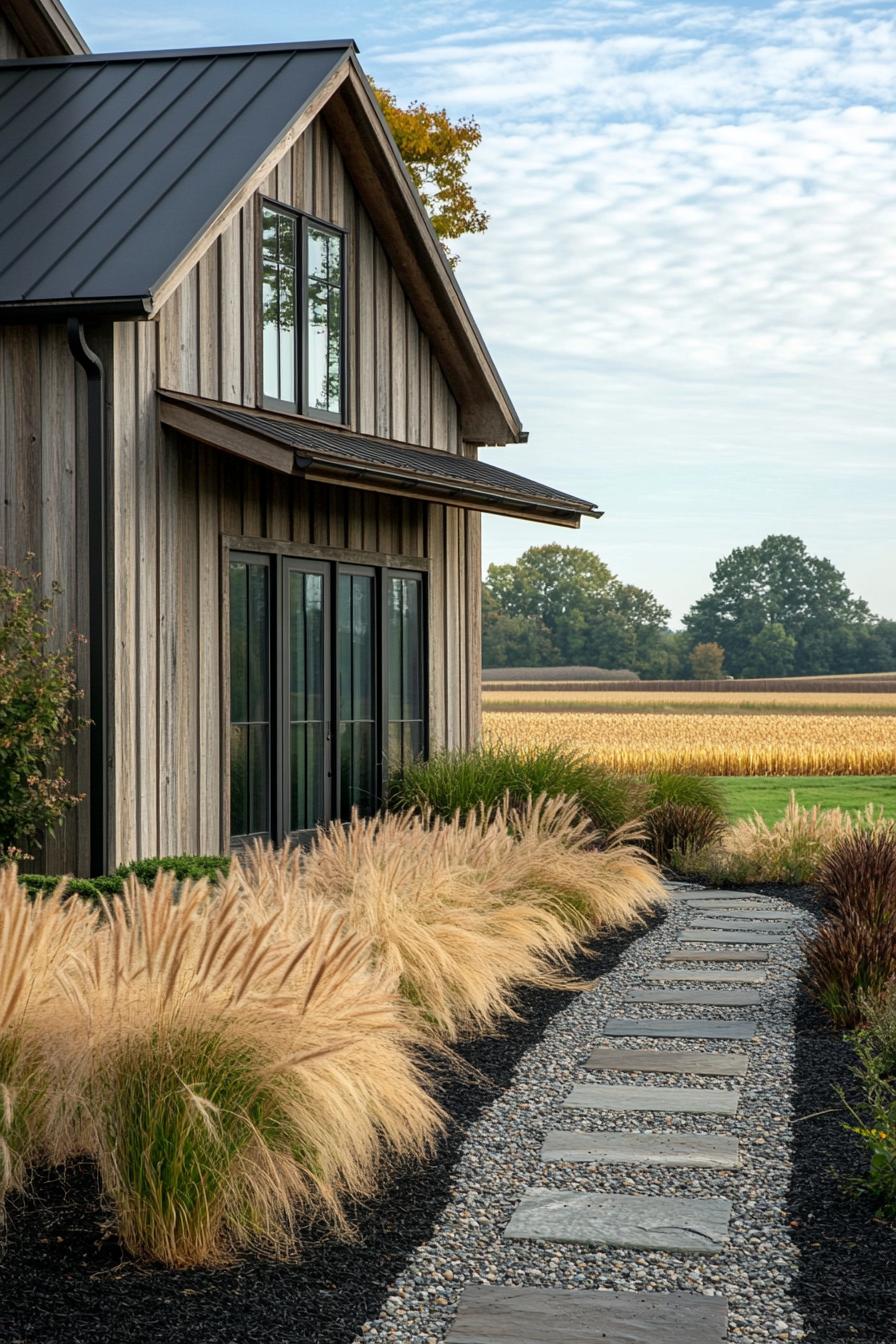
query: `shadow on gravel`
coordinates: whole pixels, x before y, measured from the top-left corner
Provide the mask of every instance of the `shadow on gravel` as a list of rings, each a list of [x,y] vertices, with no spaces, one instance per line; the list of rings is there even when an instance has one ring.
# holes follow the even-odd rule
[[[835,1091],[841,1086],[850,1101],[857,1099],[850,1071],[853,1055],[850,1045],[831,1031],[822,1012],[804,993],[799,993],[795,1014],[796,1048],[794,1087],[793,1165],[788,1205],[792,1236],[800,1252],[800,1273],[792,1288],[795,1305],[803,1316],[809,1344],[893,1344],[896,1339],[896,1226],[876,1220],[868,1198],[847,1190],[847,1179],[865,1173],[867,1158],[859,1139],[843,1128],[850,1119]]]
[[[37,1174],[28,1193],[10,1201],[0,1271],[0,1339],[3,1344],[227,1344],[348,1344],[366,1320],[379,1314],[389,1286],[419,1244],[426,1240],[450,1195],[451,1177],[465,1134],[483,1110],[509,1084],[518,1061],[573,996],[561,991],[532,991],[520,996],[521,1021],[507,1024],[503,1035],[466,1043],[458,1053],[489,1081],[477,1084],[468,1077],[441,1076],[439,1096],[451,1119],[450,1130],[430,1163],[403,1166],[393,1173],[380,1200],[354,1211],[357,1241],[347,1245],[317,1236],[296,1265],[249,1259],[224,1270],[172,1272],[133,1264],[104,1228],[95,1174],[89,1164]],[[594,953],[575,965],[576,975],[587,980],[608,972],[635,940],[659,926],[663,915],[634,931],[601,939]]]

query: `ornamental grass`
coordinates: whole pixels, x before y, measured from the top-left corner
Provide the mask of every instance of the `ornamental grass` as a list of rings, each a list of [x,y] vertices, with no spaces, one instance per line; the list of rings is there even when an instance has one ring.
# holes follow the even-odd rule
[[[237,884],[230,882],[213,892],[204,881],[182,883],[175,902],[174,877],[160,873],[150,890],[129,878],[123,897],[105,906],[105,921],[67,990],[81,1020],[60,1068],[69,1086],[83,1101],[83,1125],[68,1141],[95,1158],[121,1241],[131,1252],[174,1266],[218,1264],[246,1245],[279,1256],[293,1253],[301,1227],[323,1218],[345,1233],[345,1202],[372,1194],[385,1156],[425,1153],[440,1125],[440,1109],[426,1092],[415,1054],[418,1038],[367,949],[329,909],[308,911],[304,936],[297,944],[275,937],[273,917],[260,922],[247,919]]]
[[[813,882],[827,853],[843,838],[862,832],[874,833],[889,825],[870,803],[863,811],[850,812],[839,808],[802,807],[792,791],[784,816],[771,825],[757,812],[750,818],[737,821],[728,828],[719,844],[705,849],[676,855],[676,868],[685,875],[698,875],[712,881],[739,883],[777,882],[798,885]]]
[[[307,902],[327,903],[345,919],[346,927],[366,941],[371,959],[404,1000],[412,1017],[433,1039],[449,1041],[492,1030],[499,1019],[514,1015],[514,998],[520,986],[576,987],[564,973],[570,957],[580,948],[576,934],[554,913],[531,902],[506,900],[506,886],[497,873],[492,849],[495,841],[509,849],[510,841],[493,820],[465,831],[457,820],[388,815],[366,819],[355,816],[347,827],[333,827],[318,834],[310,853],[255,847],[232,874],[261,899],[264,910],[272,901],[281,927],[292,925],[293,942],[303,935]]]
[[[56,1054],[58,1042],[72,1035],[74,1015],[60,986],[87,950],[95,930],[96,918],[81,902],[64,902],[62,883],[53,894],[33,901],[19,882],[15,865],[0,868],[0,1218],[6,1193],[23,1185],[29,1163],[46,1158],[55,1147],[55,1137],[67,1099],[59,1082]]]
[[[329,903],[344,916],[347,927],[367,940],[373,956],[432,1038],[449,1041],[493,1030],[502,1018],[514,1016],[516,995],[521,987],[581,989],[570,974],[570,962],[589,938],[606,928],[629,927],[665,896],[654,864],[634,846],[629,832],[596,850],[596,834],[575,800],[540,798],[516,810],[509,803],[447,820],[433,813],[354,817],[349,825],[319,832],[309,852],[288,848],[278,851],[258,845],[234,867],[232,876],[258,904],[258,917],[275,910],[278,924],[295,942],[302,934],[307,901]]]

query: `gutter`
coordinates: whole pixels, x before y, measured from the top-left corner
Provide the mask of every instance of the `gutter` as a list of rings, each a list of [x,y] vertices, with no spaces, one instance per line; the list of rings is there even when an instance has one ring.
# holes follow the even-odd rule
[[[101,360],[87,343],[81,321],[76,317],[69,317],[67,327],[69,348],[77,364],[84,370],[87,380],[88,503],[89,649],[88,715],[92,721],[89,744],[89,826],[90,876],[98,876],[106,873],[108,853],[107,774],[106,651],[107,647],[106,586],[106,525],[104,368]]]

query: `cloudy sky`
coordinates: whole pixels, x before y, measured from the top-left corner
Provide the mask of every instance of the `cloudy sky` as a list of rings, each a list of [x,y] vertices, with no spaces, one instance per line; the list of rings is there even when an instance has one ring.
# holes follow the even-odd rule
[[[138,0],[127,8],[112,0],[70,0],[73,15],[95,50],[354,36],[367,70],[404,100],[417,97],[478,118],[484,135],[471,172],[477,196],[492,218],[487,234],[460,242],[460,280],[530,435],[529,446],[494,450],[491,459],[593,499],[607,514],[578,533],[493,518],[485,521],[486,560],[505,561],[546,540],[581,543],[597,551],[625,580],[647,586],[679,616],[707,587],[710,567],[728,549],[786,530],[835,561],[877,612],[896,618],[896,8],[891,0],[781,0],[777,3],[641,0],[517,0],[309,5],[276,0],[249,7],[240,0]]]

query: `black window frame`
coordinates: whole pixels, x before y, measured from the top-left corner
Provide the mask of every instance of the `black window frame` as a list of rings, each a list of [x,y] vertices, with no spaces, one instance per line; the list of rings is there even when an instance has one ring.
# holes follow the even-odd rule
[[[349,261],[348,230],[330,221],[296,209],[274,198],[261,195],[258,207],[257,286],[259,403],[262,408],[289,414],[296,414],[325,423],[346,426],[348,422],[348,336],[347,303],[349,290],[347,272]],[[266,209],[292,218],[296,227],[296,296],[294,385],[297,393],[294,402],[267,395],[264,390],[263,237],[263,213]],[[308,296],[308,228],[324,230],[341,238],[342,258],[340,292],[340,349],[339,353],[340,405],[338,411],[332,412],[310,405],[308,394],[308,344],[306,335]]]
[[[340,817],[341,792],[339,738],[340,710],[338,680],[338,601],[340,574],[373,574],[374,636],[376,798],[372,801],[371,812],[383,806],[388,781],[389,683],[388,595],[390,578],[410,578],[420,583],[420,645],[422,729],[421,759],[430,755],[430,573],[425,561],[418,568],[410,558],[379,555],[323,555],[320,548],[313,555],[285,549],[252,548],[244,544],[225,547],[225,567],[229,602],[230,564],[237,561],[268,564],[268,618],[267,622],[270,729],[269,830],[243,835],[231,834],[230,685],[231,665],[230,620],[222,625],[227,643],[224,655],[228,687],[225,705],[227,764],[223,773],[224,797],[225,847],[237,850],[259,837],[279,845],[290,839],[303,842],[313,834],[313,828],[290,829],[289,678],[289,642],[288,577],[291,572],[320,573],[324,576],[324,637],[323,660],[325,693],[323,738],[325,746],[324,805],[319,824],[325,825]]]

